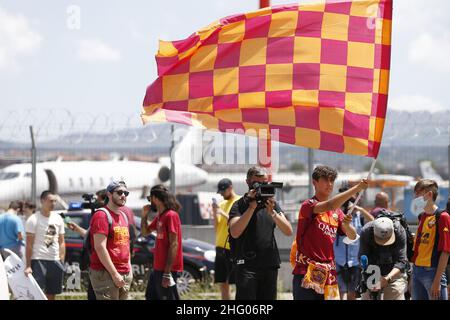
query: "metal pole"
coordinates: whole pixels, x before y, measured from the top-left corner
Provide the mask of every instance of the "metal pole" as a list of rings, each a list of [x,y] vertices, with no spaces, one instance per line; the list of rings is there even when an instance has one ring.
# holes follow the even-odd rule
[[[351,216],[355,208],[355,207],[359,202],[362,196],[362,192],[360,192],[355,201],[353,206],[350,209],[347,215],[349,215]],[[374,169],[376,164],[377,158],[373,159],[372,164],[369,171],[367,178],[367,180],[370,180]],[[353,240],[351,240],[347,237],[344,238],[343,241],[344,244],[348,245],[353,243],[359,239],[359,235],[357,234],[356,238]]]
[[[314,193],[312,180],[313,164],[314,153],[313,149],[308,148],[308,181],[309,179],[308,186],[308,196],[311,197],[312,197]]]
[[[34,205],[36,205],[37,196],[36,193],[37,193],[36,186],[36,151],[35,140],[33,130],[33,126],[30,126],[31,144],[32,164],[32,175],[31,196],[31,200]]]
[[[270,132],[268,132],[266,138],[258,136],[258,161],[259,165],[265,168],[266,168],[268,175],[268,179],[270,183],[272,180],[272,172],[271,149],[271,144],[272,144]],[[260,9],[271,6],[270,5],[270,0],[260,0],[259,3],[259,7]],[[263,154],[267,156],[268,163],[262,163],[261,158]],[[262,153],[263,150],[267,152]]]
[[[175,167],[175,154],[174,149],[175,149],[174,125],[171,125],[171,135],[172,139],[170,151],[171,157],[170,179],[170,189],[172,194],[175,195],[176,193],[176,189],[175,172],[176,168]]]
[[[272,180],[272,171],[271,150],[271,138],[269,133],[266,138],[260,135],[258,135],[258,165],[265,168],[267,172],[269,182],[273,181]],[[261,161],[264,159],[266,161]]]
[[[261,0],[259,1],[260,3],[260,9],[267,7],[271,6],[270,5],[270,0]]]
[[[448,129],[449,133],[449,138],[448,153],[448,179],[450,182],[450,125]]]
[[[351,207],[349,212],[347,213],[350,215],[351,215],[356,206],[359,202],[362,196],[362,192],[360,192],[356,199],[354,203],[354,206]],[[371,177],[376,164],[377,159],[373,159],[372,164],[369,171],[368,175],[367,180],[370,180]]]

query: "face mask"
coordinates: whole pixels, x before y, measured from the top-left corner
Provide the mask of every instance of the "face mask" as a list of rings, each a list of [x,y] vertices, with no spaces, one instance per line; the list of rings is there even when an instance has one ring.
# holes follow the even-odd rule
[[[414,199],[413,198],[411,209],[412,213],[416,216],[419,216],[424,210],[427,203],[423,196],[421,196]]]

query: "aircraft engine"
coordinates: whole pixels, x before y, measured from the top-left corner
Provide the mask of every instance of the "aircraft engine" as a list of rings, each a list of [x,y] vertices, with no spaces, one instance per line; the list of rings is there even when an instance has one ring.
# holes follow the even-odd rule
[[[159,171],[158,173],[158,177],[161,182],[163,183],[169,180],[170,180],[170,175],[171,173],[169,168],[165,166],[162,166]]]

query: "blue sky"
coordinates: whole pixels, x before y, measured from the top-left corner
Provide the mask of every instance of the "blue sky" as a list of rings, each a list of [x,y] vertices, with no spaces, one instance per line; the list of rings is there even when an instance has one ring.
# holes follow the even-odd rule
[[[79,1],[41,1],[2,0],[0,7],[0,92],[1,100],[0,117],[10,110],[43,109],[68,109],[74,112],[136,114],[136,123],[139,123],[139,114],[146,87],[156,78],[156,64],[154,59],[159,39],[174,40],[185,38],[200,28],[220,18],[231,14],[251,11],[258,8],[258,0],[221,0],[111,1],[101,0]],[[394,0],[393,49],[389,109],[421,111],[434,111],[450,110],[448,91],[450,87],[450,28],[445,16],[450,10],[450,2],[446,0]],[[283,4],[291,2],[272,0],[272,4]]]

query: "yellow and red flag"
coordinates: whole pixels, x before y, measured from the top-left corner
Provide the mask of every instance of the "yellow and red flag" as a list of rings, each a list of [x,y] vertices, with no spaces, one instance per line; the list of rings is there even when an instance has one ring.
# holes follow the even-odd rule
[[[176,122],[220,131],[257,129],[279,130],[279,141],[305,147],[377,158],[380,147],[386,114],[390,65],[392,10],[392,0],[365,0],[335,1],[315,4],[275,6],[248,13],[226,17],[180,41],[160,41],[160,47],[156,57],[158,68],[158,79],[147,88],[142,115],[143,121]]]

